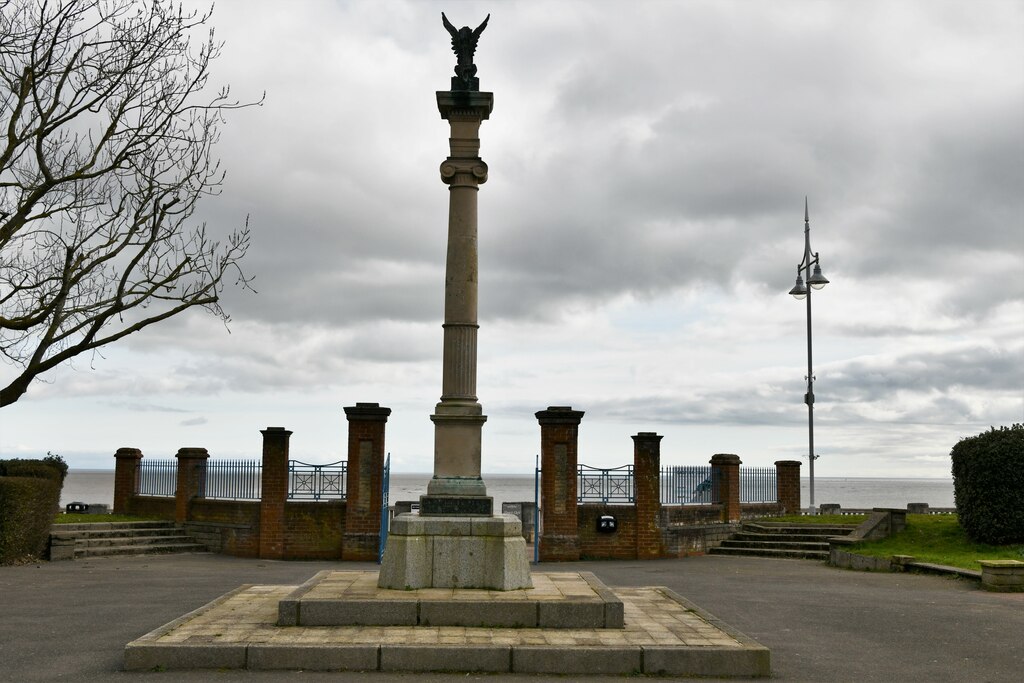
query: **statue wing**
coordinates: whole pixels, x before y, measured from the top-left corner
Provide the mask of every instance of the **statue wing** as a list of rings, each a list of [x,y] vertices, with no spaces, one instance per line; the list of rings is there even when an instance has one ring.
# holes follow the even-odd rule
[[[473,35],[474,45],[486,27],[489,20],[490,15],[488,14],[484,21],[473,31]]]
[[[457,30],[455,26],[449,21],[442,11],[442,18],[444,26],[454,39],[457,34]]]

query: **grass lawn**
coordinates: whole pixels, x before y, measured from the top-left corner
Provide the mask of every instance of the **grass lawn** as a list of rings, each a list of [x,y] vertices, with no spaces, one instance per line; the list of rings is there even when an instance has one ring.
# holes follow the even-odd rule
[[[907,528],[902,532],[886,539],[862,542],[849,547],[849,551],[857,554],[880,557],[889,557],[895,555],[909,555],[920,561],[976,570],[980,570],[979,559],[1010,559],[1024,561],[1024,544],[997,546],[975,543],[968,538],[958,523],[956,515],[907,515]]]
[[[100,523],[111,522],[124,522],[155,521],[155,518],[126,515],[102,514],[62,514],[55,515],[54,524]]]

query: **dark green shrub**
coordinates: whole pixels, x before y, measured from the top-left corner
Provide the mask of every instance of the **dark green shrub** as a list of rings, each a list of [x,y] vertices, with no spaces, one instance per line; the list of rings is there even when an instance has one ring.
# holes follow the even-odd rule
[[[41,556],[47,549],[49,532],[54,513],[58,509],[63,481],[67,471],[67,465],[59,455],[48,453],[46,459],[25,459],[0,460],[0,564],[7,564],[28,558]]]
[[[38,477],[0,476],[0,564],[8,564],[21,560],[40,556],[46,552],[50,527],[59,502],[61,487],[60,479],[52,476]]]
[[[1024,542],[1024,424],[1015,424],[1011,427],[993,428],[976,436],[962,439],[951,450],[955,500],[959,521],[970,538],[978,542],[993,544],[1004,544]]]

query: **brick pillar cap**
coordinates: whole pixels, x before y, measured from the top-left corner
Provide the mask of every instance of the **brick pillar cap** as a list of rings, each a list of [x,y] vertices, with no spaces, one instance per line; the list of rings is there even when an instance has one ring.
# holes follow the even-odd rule
[[[142,458],[143,456],[142,452],[139,448],[121,447],[115,452],[115,458]]]
[[[732,454],[714,454],[709,462],[713,465],[741,464],[741,461],[738,455]]]
[[[357,402],[355,406],[350,406],[344,407],[344,411],[349,421],[377,421],[386,422],[388,417],[392,411],[390,408],[380,406],[379,403],[361,402]]]
[[[190,458],[208,458],[209,454],[207,448],[193,447],[183,447],[178,450],[176,457],[181,458],[181,457]]]
[[[266,436],[273,435],[277,435],[290,436],[293,432],[283,427],[268,427],[264,430],[260,430],[262,434]]]
[[[550,424],[572,424],[579,425],[585,411],[573,410],[571,406],[550,406],[545,410],[536,412],[535,415],[541,425]]]
[[[654,432],[639,432],[630,438],[637,440],[656,440],[660,441],[663,437],[663,435],[660,435]]]
[[[780,466],[798,467],[802,466],[802,462],[795,460],[781,460],[774,463],[777,467]]]

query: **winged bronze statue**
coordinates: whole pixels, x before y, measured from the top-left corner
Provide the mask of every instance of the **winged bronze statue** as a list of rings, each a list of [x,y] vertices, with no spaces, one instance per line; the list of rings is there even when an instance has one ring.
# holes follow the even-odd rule
[[[457,64],[454,69],[456,76],[451,78],[451,91],[479,91],[479,80],[476,76],[477,68],[473,62],[473,58],[479,37],[486,27],[489,20],[489,13],[485,19],[475,30],[471,30],[467,25],[457,30],[442,11],[443,24],[452,37],[452,48],[457,57]]]

